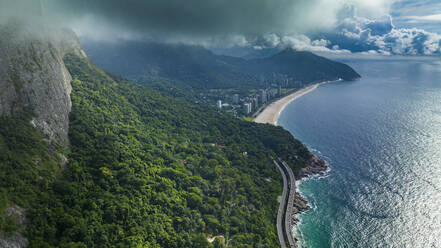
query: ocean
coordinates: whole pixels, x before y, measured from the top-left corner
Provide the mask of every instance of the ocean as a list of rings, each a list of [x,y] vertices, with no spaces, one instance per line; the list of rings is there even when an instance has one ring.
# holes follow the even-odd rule
[[[441,247],[441,58],[407,57],[353,57],[339,61],[347,63],[364,77],[359,81],[329,83],[289,104],[281,114],[278,123],[309,147],[313,152],[327,161],[331,170],[325,177],[309,179],[301,182],[300,191],[308,199],[312,209],[306,213],[300,215],[301,224],[295,228],[294,232],[301,244],[309,248],[334,247],[413,247]]]

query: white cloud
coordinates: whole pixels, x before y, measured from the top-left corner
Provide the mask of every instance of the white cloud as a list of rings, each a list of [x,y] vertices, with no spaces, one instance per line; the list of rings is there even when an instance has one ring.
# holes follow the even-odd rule
[[[434,15],[416,16],[405,16],[401,18],[405,19],[409,20],[408,21],[412,23],[413,22],[422,22],[420,21],[427,22],[441,22],[441,14],[434,14]]]
[[[360,16],[368,18],[377,18],[386,15],[390,13],[391,6],[395,3],[400,1],[398,0],[348,0],[349,4],[354,4],[357,9],[357,15]]]
[[[288,35],[284,35],[282,36],[272,33],[264,36],[262,44],[256,45],[255,44],[254,49],[259,50],[270,48],[270,49],[274,48],[283,49],[289,47],[301,51],[323,52],[330,53],[347,53],[350,51],[340,49],[338,45],[331,46],[331,41],[324,39],[318,39],[312,40],[307,36],[302,34]]]
[[[441,35],[424,31],[424,30],[413,28],[415,29],[395,29],[387,35],[379,37],[376,40],[377,44],[381,44],[383,45],[378,47],[383,51],[388,51],[394,54],[415,55],[428,55],[441,54]]]
[[[332,45],[338,45],[342,48],[355,52],[374,54],[374,52],[382,54],[417,55],[441,55],[441,35],[416,28],[396,28],[393,24],[392,17],[388,15],[373,19],[357,16],[354,11],[352,16],[348,16],[340,21],[340,23],[333,31],[321,36],[329,40]]]
[[[266,44],[270,47],[276,47],[280,45],[281,40],[279,36],[273,33],[269,34],[267,34],[263,36],[263,39]]]

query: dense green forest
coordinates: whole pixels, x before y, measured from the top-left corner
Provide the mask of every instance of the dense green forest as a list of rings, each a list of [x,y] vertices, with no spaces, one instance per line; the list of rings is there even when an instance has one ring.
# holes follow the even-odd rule
[[[305,147],[282,128],[242,121],[202,106],[191,103],[184,98],[172,98],[150,88],[140,86],[106,74],[88,61],[73,55],[66,55],[65,63],[73,78],[72,107],[69,132],[70,146],[68,150],[46,143],[41,135],[31,126],[32,110],[0,119],[0,211],[13,204],[26,208],[29,222],[26,227],[25,236],[29,239],[30,247],[271,247],[279,247],[275,224],[278,204],[276,198],[282,192],[281,176],[269,158],[270,155],[283,157],[295,170],[303,167],[311,155]],[[11,233],[18,228],[12,221],[5,217],[0,220],[0,231]],[[65,154],[69,161],[66,166],[61,166],[61,157],[55,151]],[[211,243],[207,241],[207,237],[218,237]]]

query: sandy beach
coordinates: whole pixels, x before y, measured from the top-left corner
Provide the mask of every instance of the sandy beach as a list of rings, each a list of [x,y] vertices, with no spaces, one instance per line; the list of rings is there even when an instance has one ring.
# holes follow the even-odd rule
[[[298,98],[315,90],[321,83],[317,83],[292,93],[272,103],[263,110],[254,120],[254,122],[268,124],[277,125],[277,121],[279,117],[280,114],[287,105]]]
[[[289,175],[290,180],[287,180],[291,182],[295,185],[290,187],[293,189],[289,194],[289,198],[286,203],[288,206],[285,215],[285,223],[289,223],[289,227],[285,227],[285,231],[291,229],[300,221],[297,215],[310,209],[308,202],[296,189],[296,184],[300,181],[295,181],[298,175],[298,179],[305,178],[312,175],[323,175],[323,173],[327,171],[328,167],[326,162],[317,156],[313,155],[308,161],[308,166],[300,171],[295,177],[290,167],[283,161],[281,161]],[[317,83],[292,93],[268,105],[254,120],[254,122],[268,124],[276,125],[280,114],[289,103],[315,90],[320,85],[328,82],[323,82],[321,83]],[[297,240],[292,232],[290,236],[288,233],[289,246],[297,247]],[[282,194],[286,197],[286,189],[287,175],[280,168],[284,181],[284,190]],[[278,232],[283,229],[278,226]],[[279,213],[277,218],[282,218]],[[278,225],[280,222],[278,219]],[[279,238],[281,237],[279,233]]]

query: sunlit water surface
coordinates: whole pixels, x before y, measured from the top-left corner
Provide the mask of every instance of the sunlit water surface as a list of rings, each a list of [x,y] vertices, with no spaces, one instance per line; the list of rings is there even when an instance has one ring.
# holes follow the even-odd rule
[[[441,247],[441,58],[411,58],[359,59],[344,60],[363,76],[361,81],[332,83],[321,86],[315,91],[291,103],[282,113],[278,123],[289,131],[329,163],[331,170],[325,178],[308,180],[301,183],[300,189],[310,202],[312,210],[300,216],[301,223],[295,231],[296,236],[301,239],[301,243],[309,248],[330,247]]]

